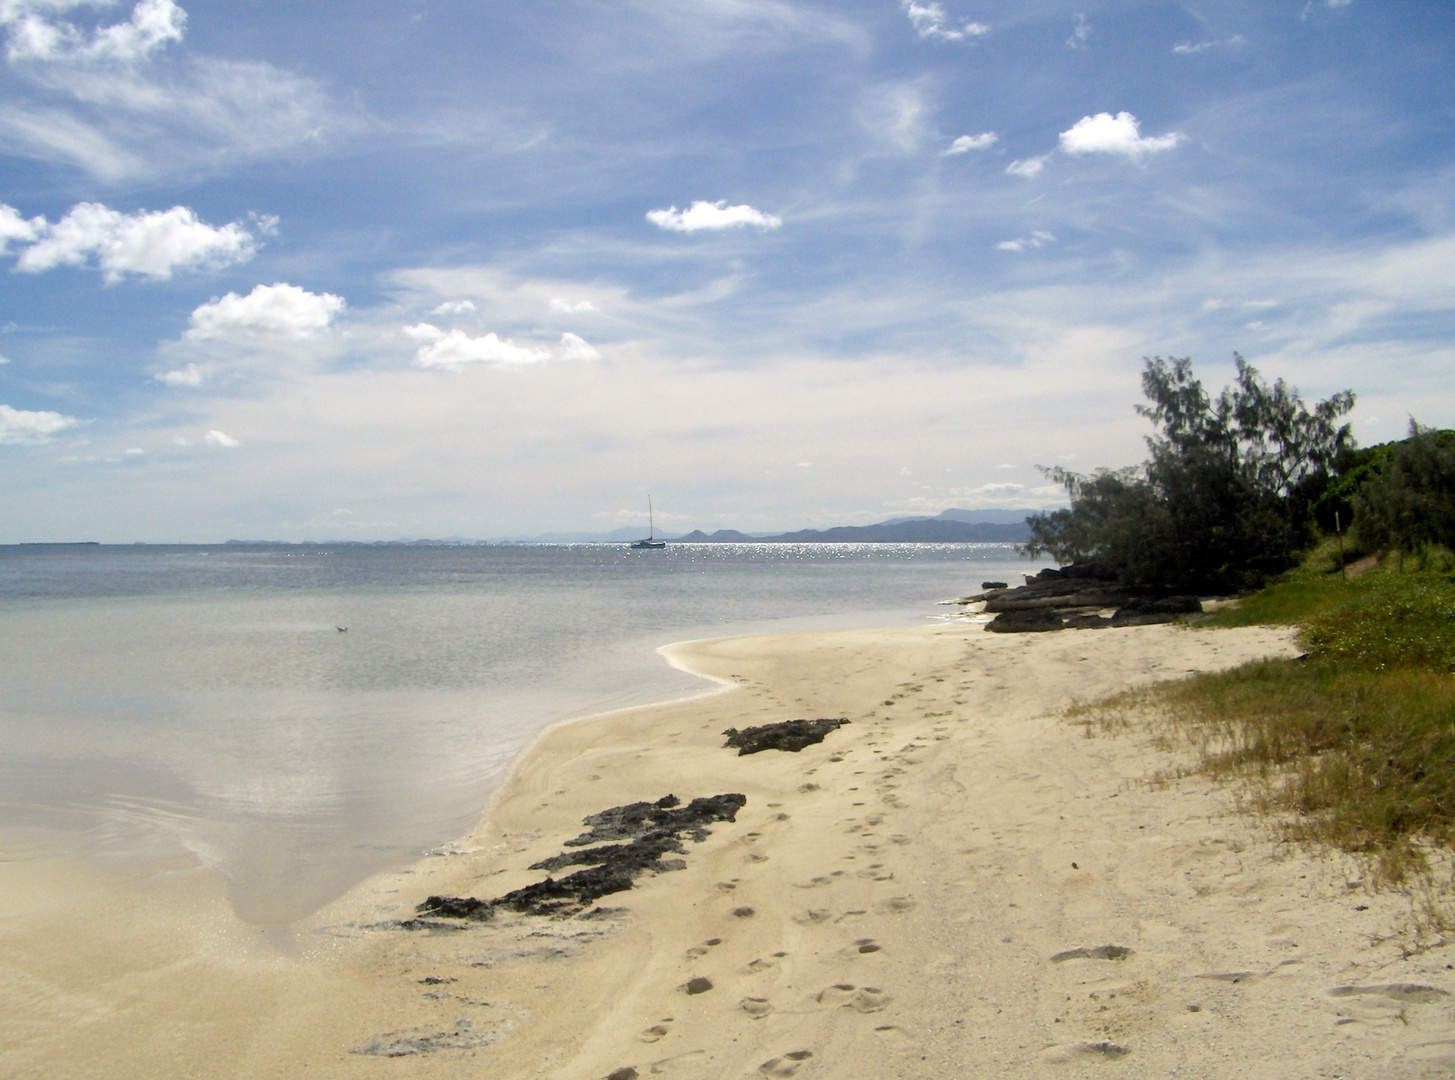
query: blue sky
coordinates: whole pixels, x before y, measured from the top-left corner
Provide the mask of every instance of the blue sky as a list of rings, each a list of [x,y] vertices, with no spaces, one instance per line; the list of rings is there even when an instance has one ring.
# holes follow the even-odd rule
[[[641,520],[650,490],[661,530],[823,526],[959,507],[1054,505],[1037,465],[1122,466],[1143,456],[1138,377],[1144,355],[1191,355],[1209,385],[1228,380],[1234,350],[1315,398],[1351,386],[1362,443],[1400,436],[1410,420],[1455,426],[1455,4],[1361,0],[1088,3],[750,0],[349,4],[0,0],[0,239],[0,540],[487,536],[611,528]]]

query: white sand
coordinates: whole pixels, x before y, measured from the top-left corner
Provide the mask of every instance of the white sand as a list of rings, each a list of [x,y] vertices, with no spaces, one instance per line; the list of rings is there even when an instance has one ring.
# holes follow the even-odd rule
[[[186,871],[103,888],[78,867],[0,865],[0,1076],[533,1077],[598,1080],[622,1069],[668,1078],[769,1077],[1376,1077],[1451,1076],[1455,1064],[1455,955],[1442,946],[1411,951],[1414,896],[1365,890],[1353,861],[1280,848],[1259,821],[1236,814],[1231,791],[1196,777],[1150,786],[1147,779],[1178,764],[1139,734],[1089,737],[1057,710],[1131,685],[1291,650],[1289,634],[1276,630],[1198,631],[1162,627],[998,637],[961,625],[733,639],[674,646],[674,661],[734,684],[733,691],[571,723],[543,734],[517,765],[463,852],[369,881],[281,943],[236,922],[203,877]],[[640,880],[634,890],[601,900],[601,918],[553,920],[505,914],[448,934],[385,928],[430,893],[492,897],[541,878],[527,864],[558,852],[590,812],[671,793],[682,798],[742,791],[748,805],[686,854],[687,869]],[[845,716],[852,722],[803,752],[740,756],[721,747],[723,729],[798,717]],[[81,891],[57,908],[26,901],[55,894],[61,872]],[[1056,955],[1105,945],[1131,950],[1119,960]],[[690,996],[682,987],[699,976],[713,988]],[[396,1058],[353,1051],[421,1051]]]

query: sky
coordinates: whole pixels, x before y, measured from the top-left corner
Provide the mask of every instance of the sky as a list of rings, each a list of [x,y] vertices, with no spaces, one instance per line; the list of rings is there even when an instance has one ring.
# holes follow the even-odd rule
[[[725,527],[756,531],[861,523],[958,507],[1053,507],[1064,499],[1037,467],[1120,467],[1143,459],[1147,423],[1135,414],[1144,357],[1189,355],[1212,390],[1231,379],[1234,351],[1313,400],[1353,388],[1355,437],[1364,445],[1402,436],[1411,421],[1455,427],[1455,5],[1442,0],[1075,0],[624,0],[275,2],[0,0],[0,542],[503,537],[638,524],[652,494],[658,533]]]

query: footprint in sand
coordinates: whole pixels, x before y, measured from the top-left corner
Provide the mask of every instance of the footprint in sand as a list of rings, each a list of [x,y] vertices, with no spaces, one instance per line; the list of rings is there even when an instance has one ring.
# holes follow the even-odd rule
[[[1115,1060],[1126,1056],[1131,1051],[1127,1047],[1111,1042],[1088,1043],[1090,1042],[1053,1046],[1041,1052],[1040,1056],[1043,1061],[1056,1064],[1070,1064],[1078,1061],[1101,1060]]]
[[[832,876],[817,876],[804,883],[793,883],[793,887],[801,889],[810,889],[832,884]]]
[[[648,1043],[654,1043],[662,1038],[669,1033],[669,1027],[665,1023],[653,1025],[642,1031],[639,1036],[642,1041]]]
[[[768,861],[768,856],[755,852],[748,855],[748,861],[755,863],[760,863]]]
[[[871,954],[881,951],[882,947],[872,939],[858,939],[849,951],[856,952],[859,954]]]
[[[916,906],[916,902],[908,897],[901,896],[888,898],[877,906],[878,910],[882,913],[902,913],[911,910]]]
[[[821,1005],[851,1008],[860,1013],[870,1013],[882,1010],[891,1000],[884,990],[873,987],[857,987],[853,984],[839,983],[824,989],[814,999]]]
[[[740,1006],[753,1020],[762,1019],[773,1011],[773,1007],[767,998],[745,997],[740,1001]]]
[[[778,966],[779,961],[789,955],[785,952],[778,952],[773,954],[771,958],[761,958],[755,959],[746,965],[749,971],[755,973],[768,970]]]
[[[1125,946],[1113,945],[1106,945],[1088,948],[1078,948],[1057,953],[1049,959],[1055,964],[1077,959],[1091,959],[1096,960],[1119,961],[1133,955],[1133,950]]]
[[[765,1061],[758,1067],[758,1071],[765,1076],[779,1078],[791,1077],[796,1073],[802,1062],[813,1056],[811,1051],[805,1050],[798,1050]]]
[[[732,913],[736,918],[747,918],[752,917],[755,913],[755,909],[749,906],[742,906],[734,909]]]
[[[827,909],[807,909],[806,911],[793,917],[793,922],[803,925],[815,925],[826,921],[831,918],[832,912]]]

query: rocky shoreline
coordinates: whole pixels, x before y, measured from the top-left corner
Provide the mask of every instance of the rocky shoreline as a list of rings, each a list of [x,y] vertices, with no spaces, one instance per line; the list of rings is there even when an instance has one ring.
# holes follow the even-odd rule
[[[984,602],[983,612],[996,616],[985,628],[996,633],[1046,632],[1067,629],[1101,629],[1173,622],[1203,611],[1201,599],[1193,595],[1168,595],[1118,584],[1094,566],[1074,564],[1060,569],[1046,568],[1033,577],[1027,576],[1025,585],[1011,588],[1000,582],[983,582],[982,593],[953,601],[964,606]]]

